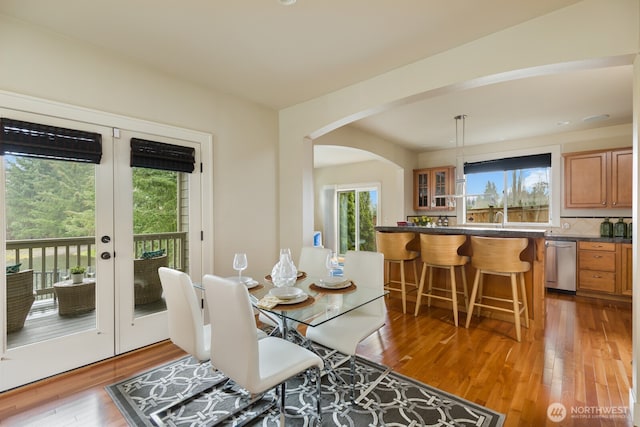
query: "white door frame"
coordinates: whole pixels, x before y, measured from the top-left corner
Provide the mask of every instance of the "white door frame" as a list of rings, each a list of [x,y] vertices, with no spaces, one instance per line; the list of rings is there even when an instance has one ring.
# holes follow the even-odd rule
[[[0,390],[4,390],[99,360],[114,356],[114,322],[113,297],[113,260],[98,260],[100,275],[95,288],[96,295],[95,322],[94,327],[47,340],[9,349],[4,341],[6,334],[2,332],[2,359],[0,359]],[[109,206],[113,197],[113,186],[108,184],[113,181],[113,162],[112,141],[110,137],[111,129],[107,127],[13,110],[0,108],[0,115],[15,119],[98,133],[102,134],[102,162],[95,165],[96,200],[95,205],[96,215],[95,219],[96,235],[113,235],[113,209]],[[4,162],[0,162],[2,195],[1,205],[4,212],[4,191],[5,173]],[[2,253],[5,254],[6,222],[2,214]],[[0,306],[4,308],[6,299],[6,275],[4,275],[1,288],[3,293]],[[112,251],[112,243],[96,243],[96,249]],[[3,308],[1,332],[6,330],[6,312]],[[2,256],[2,266],[6,257]]]
[[[0,91],[0,108],[47,116],[53,121],[60,119],[87,123],[100,129],[103,136],[103,159],[114,164],[110,147],[112,140],[112,128],[126,129],[190,141],[200,145],[200,157],[197,167],[203,164],[200,186],[201,205],[193,220],[199,220],[201,230],[193,230],[198,239],[190,237],[190,241],[201,241],[198,248],[192,248],[190,255],[190,274],[198,281],[205,269],[209,270],[213,263],[213,223],[212,134],[205,133],[127,117],[8,92]],[[0,334],[0,391],[19,386],[39,379],[94,362],[145,344],[133,339],[123,345],[118,343],[119,323],[117,318],[121,314],[119,309],[112,309],[110,315],[106,309],[97,321],[97,328],[90,334],[81,333],[66,337],[64,345],[56,340],[7,350],[4,334]],[[97,286],[97,299],[117,308],[117,286]],[[102,186],[113,186],[113,169],[108,172],[97,167],[96,187],[103,192],[110,192]],[[97,206],[97,219],[112,227],[116,221],[113,207]],[[6,227],[4,215],[0,215],[0,238],[1,245],[0,269],[5,267]],[[110,268],[102,267],[99,273],[101,281],[114,283],[122,278],[115,276],[116,268],[112,258]],[[114,252],[118,242],[104,244],[99,241],[105,230],[96,227],[96,250],[98,255],[104,251]],[[4,307],[6,299],[6,286],[4,277],[0,282],[0,306]],[[6,329],[6,313],[0,314],[0,330]],[[168,338],[165,332],[155,335],[153,342]],[[4,209],[4,188],[0,193],[0,209]],[[1,179],[4,184],[4,166],[0,166]],[[115,200],[120,195],[111,193],[111,200]],[[132,239],[127,244],[132,249]],[[128,270],[133,275],[132,265]]]
[[[118,354],[167,339],[169,335],[167,315],[166,311],[158,312],[140,317],[134,317],[134,293],[132,284],[134,283],[133,261],[135,257],[133,250],[133,202],[132,169],[130,165],[130,139],[134,137],[164,143],[191,147],[195,149],[196,163],[199,167],[201,147],[199,143],[123,129],[118,129],[119,139],[115,143],[115,188],[118,195],[114,201],[114,209],[118,213],[114,231],[118,237],[115,249],[116,287],[116,308],[117,312],[116,332],[116,353]],[[189,176],[188,196],[189,204],[189,227],[188,234],[189,274],[193,274],[194,281],[199,282],[201,275],[201,260],[197,256],[192,260],[190,255],[200,253],[202,244],[201,235],[202,226],[201,213],[201,177],[200,168],[198,167]]]

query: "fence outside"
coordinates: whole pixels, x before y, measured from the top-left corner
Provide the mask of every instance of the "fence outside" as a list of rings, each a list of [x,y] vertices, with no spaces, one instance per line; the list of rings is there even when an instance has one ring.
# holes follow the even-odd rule
[[[47,299],[53,297],[53,284],[62,280],[63,272],[77,265],[86,266],[95,265],[95,236],[83,237],[43,239],[15,240],[6,242],[6,265],[21,264],[21,269],[34,269],[34,289],[37,294],[37,299]],[[187,255],[186,232],[173,232],[171,233],[162,233],[134,235],[134,253],[136,257],[140,257],[142,252],[162,249],[166,250],[168,257],[168,266],[185,271],[187,267]]]

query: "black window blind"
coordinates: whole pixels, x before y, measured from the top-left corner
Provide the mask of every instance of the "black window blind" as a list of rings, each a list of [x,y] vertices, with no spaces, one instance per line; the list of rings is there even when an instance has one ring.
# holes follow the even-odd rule
[[[551,153],[546,153],[542,154],[506,158],[468,163],[464,162],[464,174],[479,173],[497,171],[504,171],[524,169],[543,167],[551,167]]]
[[[136,138],[131,138],[131,154],[130,165],[133,167],[139,167],[181,172],[193,173],[195,167],[195,149],[188,147],[152,141]]]
[[[58,127],[23,121],[6,118],[0,118],[0,155],[11,154],[33,157],[65,160],[99,164],[102,156],[101,134],[93,132]]]

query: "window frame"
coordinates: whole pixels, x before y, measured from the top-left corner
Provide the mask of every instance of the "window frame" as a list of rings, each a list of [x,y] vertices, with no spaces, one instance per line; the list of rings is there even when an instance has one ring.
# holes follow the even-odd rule
[[[375,190],[377,194],[376,221],[374,227],[380,225],[381,217],[381,209],[382,185],[378,182],[372,182],[370,183],[348,184],[330,185],[323,187],[323,197],[325,198],[324,217],[324,236],[325,238],[324,247],[330,248],[338,253],[339,251],[339,193],[353,191],[357,194],[364,191],[370,191]],[[358,245],[355,250],[360,250]]]
[[[531,156],[547,153],[551,153],[551,161],[549,190],[550,194],[549,201],[549,222],[542,223],[520,222],[504,222],[504,226],[519,226],[548,228],[551,227],[559,227],[560,223],[561,196],[562,192],[561,184],[562,162],[561,149],[560,145],[553,145],[549,146],[533,147],[527,149],[517,150],[511,150],[498,153],[490,153],[479,155],[465,156],[464,161],[470,163],[497,160],[514,157]],[[467,222],[467,209],[466,202],[467,186],[465,185],[465,193],[462,204],[462,208],[458,213],[458,223],[469,226],[478,225],[486,226],[489,225],[500,226],[503,224]],[[463,168],[463,163],[457,166]],[[504,213],[504,207],[499,211]],[[468,178],[465,174],[465,180]]]

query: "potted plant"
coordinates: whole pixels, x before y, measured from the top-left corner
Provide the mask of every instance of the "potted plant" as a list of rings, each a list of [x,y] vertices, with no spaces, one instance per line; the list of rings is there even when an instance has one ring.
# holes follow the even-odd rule
[[[87,269],[83,266],[75,266],[77,267],[72,267],[70,270],[73,285],[74,284],[78,284],[83,283],[84,274],[86,270]]]

